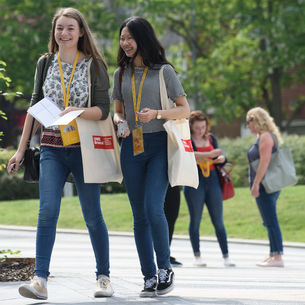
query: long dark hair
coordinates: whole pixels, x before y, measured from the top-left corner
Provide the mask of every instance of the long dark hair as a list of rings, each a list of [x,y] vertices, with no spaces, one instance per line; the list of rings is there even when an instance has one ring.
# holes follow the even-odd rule
[[[137,52],[135,56],[139,54],[142,58],[143,62],[145,66],[151,67],[156,64],[170,64],[174,68],[172,64],[167,60],[165,55],[165,51],[163,47],[157,38],[153,28],[151,24],[145,19],[141,17],[135,16],[136,17],[131,17],[125,20],[122,24],[119,31],[119,38],[123,29],[123,28],[127,27],[130,33],[135,41],[137,45]],[[117,63],[121,68],[125,68],[128,64],[130,62],[130,58],[128,58],[123,50],[120,45],[117,58]]]

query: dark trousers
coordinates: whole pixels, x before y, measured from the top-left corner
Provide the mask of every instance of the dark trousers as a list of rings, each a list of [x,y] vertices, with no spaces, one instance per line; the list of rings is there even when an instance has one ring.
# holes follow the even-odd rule
[[[169,242],[171,245],[171,242],[174,230],[175,223],[178,217],[180,205],[180,190],[179,186],[171,187],[169,184],[167,191],[164,206],[164,210],[166,218],[168,223],[169,235]]]

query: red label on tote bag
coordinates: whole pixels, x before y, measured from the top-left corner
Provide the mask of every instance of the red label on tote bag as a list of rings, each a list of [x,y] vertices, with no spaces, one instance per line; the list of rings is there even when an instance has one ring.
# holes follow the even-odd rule
[[[190,139],[188,140],[181,139],[182,142],[184,146],[186,152],[193,152],[193,149],[192,144]]]
[[[93,140],[94,148],[97,149],[114,149],[113,139],[112,136],[92,136]]]

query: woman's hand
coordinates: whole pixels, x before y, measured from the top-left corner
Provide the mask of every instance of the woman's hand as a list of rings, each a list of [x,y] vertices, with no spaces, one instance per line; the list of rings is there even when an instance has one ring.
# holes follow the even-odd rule
[[[62,116],[68,113],[69,112],[78,110],[82,110],[82,108],[74,107],[70,107],[70,106],[66,108],[65,109],[65,110],[60,113],[59,116]]]
[[[130,131],[129,128],[128,128],[123,135],[118,135],[119,137],[124,138],[128,137],[130,135]]]
[[[254,198],[255,198],[259,197],[260,193],[259,195],[259,184],[255,183],[254,182],[251,189],[251,193]]]
[[[224,153],[223,152],[221,149],[217,148],[218,149],[213,149],[211,152],[210,150],[209,157],[215,159],[213,158],[217,158]]]
[[[150,122],[151,120],[156,118],[157,114],[157,110],[152,109],[148,108],[143,108],[141,111],[136,113],[138,117],[138,118],[141,122],[146,123]]]
[[[18,170],[23,161],[24,155],[25,154],[17,151],[12,157],[9,161],[7,167],[8,174],[11,175],[12,173],[16,173]]]
[[[218,158],[214,160],[214,163],[219,164],[221,164],[225,162],[225,158],[224,155],[220,155],[217,157]]]

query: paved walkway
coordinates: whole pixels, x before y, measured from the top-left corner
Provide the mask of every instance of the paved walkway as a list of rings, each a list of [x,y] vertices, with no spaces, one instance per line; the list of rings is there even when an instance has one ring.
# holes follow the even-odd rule
[[[202,240],[201,245],[209,267],[203,268],[192,267],[192,256],[190,243],[187,238],[175,237],[172,243],[172,255],[183,262],[183,267],[174,269],[176,277],[176,287],[170,294],[162,297],[143,299],[138,296],[143,284],[133,238],[130,234],[110,234],[111,278],[115,292],[112,298],[93,299],[93,293],[95,286],[94,259],[88,235],[82,231],[64,232],[58,232],[51,262],[51,275],[48,285],[49,297],[48,301],[42,301],[22,298],[18,293],[19,282],[0,282],[0,305],[47,304],[63,305],[67,304],[86,305],[94,303],[121,304],[169,304],[232,305],[294,305],[305,304],[305,244],[295,244],[285,247],[285,268],[262,268],[256,267],[255,263],[261,260],[268,252],[268,245],[263,242],[231,241],[229,245],[231,257],[238,265],[234,268],[224,268],[217,241],[206,239]],[[34,230],[12,230],[0,225],[0,248],[16,250],[21,250],[23,256],[34,256],[35,234]]]

